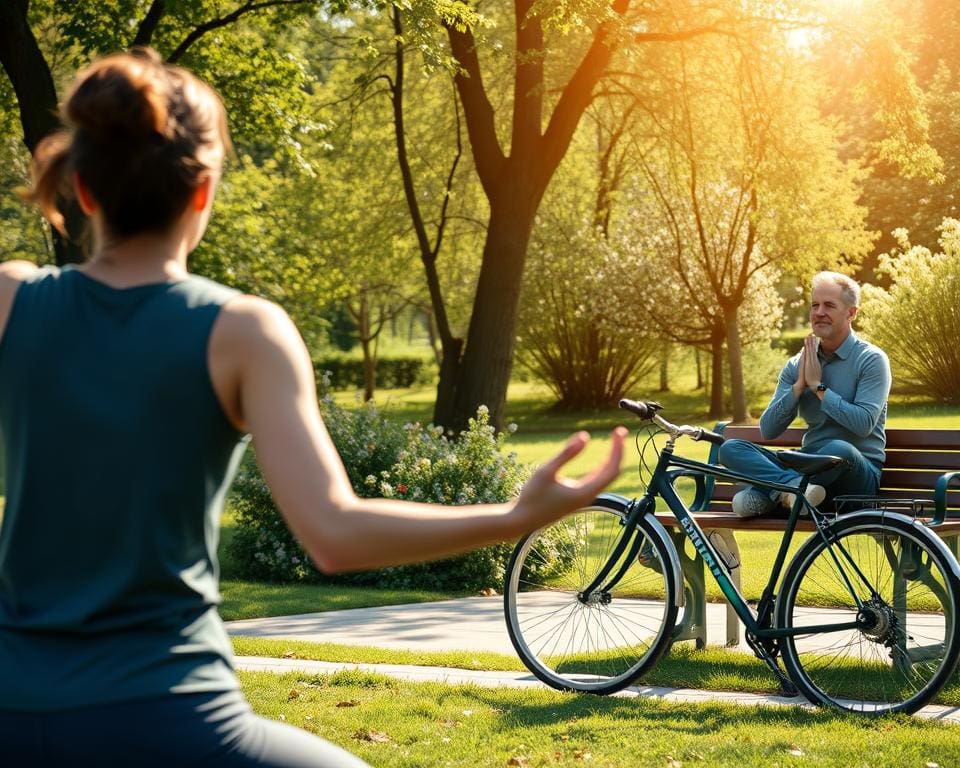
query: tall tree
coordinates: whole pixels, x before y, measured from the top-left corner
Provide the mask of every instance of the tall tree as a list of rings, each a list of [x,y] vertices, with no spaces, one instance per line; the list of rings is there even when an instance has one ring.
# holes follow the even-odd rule
[[[707,40],[696,46],[680,44],[661,51],[661,59],[675,75],[663,74],[658,81],[658,96],[651,100],[649,88],[642,93],[647,119],[636,151],[644,183],[652,190],[658,212],[653,226],[663,234],[672,257],[670,273],[688,302],[698,308],[715,355],[722,323],[735,421],[749,419],[743,371],[743,310],[751,295],[757,296],[759,274],[783,271],[806,276],[818,269],[855,264],[872,243],[863,223],[865,212],[858,205],[857,168],[838,159],[838,143],[829,124],[821,119],[810,76],[802,61],[773,34],[754,33],[750,39],[719,45]],[[666,326],[677,320],[667,316]]]
[[[31,155],[41,139],[58,128],[57,109],[59,99],[55,75],[65,76],[95,55],[138,45],[154,45],[172,64],[185,60],[207,36],[231,27],[240,21],[271,13],[281,20],[290,20],[290,13],[303,13],[318,7],[316,0],[237,0],[226,7],[221,3],[204,0],[170,3],[165,0],[120,0],[116,3],[57,3],[52,0],[11,0],[0,3],[0,64],[8,77],[16,98],[24,144]],[[52,233],[57,263],[77,262],[84,258],[79,244],[83,218],[76,207],[65,203],[68,234],[66,238]],[[261,60],[259,64],[246,58],[248,74],[266,75],[269,71]],[[205,74],[204,70],[202,57],[189,63]],[[252,84],[248,81],[242,84],[245,97],[249,96]],[[232,73],[223,72],[225,82],[217,85],[229,84]],[[44,30],[43,41],[35,32],[36,27]],[[44,49],[51,39],[53,43],[52,50]],[[245,57],[236,57],[236,62],[243,63]],[[67,71],[54,72],[58,65]]]
[[[490,408],[493,424],[502,425],[507,386],[512,366],[521,283],[531,231],[542,198],[618,46],[687,40],[716,32],[728,18],[726,3],[687,3],[681,15],[670,14],[672,4],[633,5],[630,0],[615,0],[609,5],[573,6],[517,0],[513,3],[512,100],[506,100],[506,117],[499,116],[480,59],[482,37],[459,18],[444,18],[451,52],[458,66],[456,83],[464,114],[476,171],[489,204],[490,212],[474,303],[462,356],[453,371],[439,382],[438,402],[451,404],[448,412],[435,411],[435,420],[456,430],[465,429],[467,420],[482,403]],[[551,54],[560,60],[548,67]]]

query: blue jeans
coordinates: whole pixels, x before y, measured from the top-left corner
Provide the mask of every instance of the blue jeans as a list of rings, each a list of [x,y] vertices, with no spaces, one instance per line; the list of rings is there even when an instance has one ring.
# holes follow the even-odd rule
[[[220,693],[184,694],[52,712],[0,712],[0,763],[6,768],[100,768],[108,766],[136,766],[140,768],[177,768],[193,766],[200,768],[369,768],[366,763],[346,751],[303,730],[254,715],[240,691]]]
[[[838,456],[844,460],[841,464],[826,471],[810,477],[810,482],[825,487],[829,498],[844,495],[877,495],[879,488],[881,470],[861,454],[859,450],[849,443],[839,440],[832,440],[810,453]],[[775,452],[742,439],[729,439],[719,447],[718,461],[729,469],[764,481],[796,486],[800,484],[801,474],[780,464],[775,457]],[[769,495],[774,502],[779,498],[779,492],[770,490]],[[767,493],[769,489],[757,489]]]

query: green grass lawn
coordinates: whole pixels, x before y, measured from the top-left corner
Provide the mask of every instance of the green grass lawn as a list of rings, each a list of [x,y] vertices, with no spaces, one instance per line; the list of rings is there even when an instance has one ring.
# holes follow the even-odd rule
[[[329,675],[240,673],[244,691],[259,714],[296,725],[347,748],[377,767],[484,766],[650,766],[672,768],[689,765],[741,768],[745,766],[813,766],[835,768],[858,766],[956,766],[960,751],[960,729],[903,717],[871,721],[820,710],[722,705],[693,705],[627,698],[578,696],[549,691],[407,683],[379,675],[353,671]]]
[[[385,664],[447,667],[459,669],[522,672],[526,669],[517,656],[492,652],[470,651],[409,651],[293,640],[236,636],[232,638],[235,655],[275,658],[291,658],[342,663]],[[645,685],[717,691],[738,691],[776,695],[780,693],[778,683],[762,662],[750,654],[714,646],[697,651],[691,642],[679,642],[641,680]],[[935,702],[947,706],[960,707],[960,678],[956,678],[937,695]]]

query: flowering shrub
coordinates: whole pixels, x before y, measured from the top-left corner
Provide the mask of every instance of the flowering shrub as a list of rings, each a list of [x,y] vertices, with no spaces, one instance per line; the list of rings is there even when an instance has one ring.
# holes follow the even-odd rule
[[[894,231],[899,248],[881,256],[879,272],[890,280],[890,287],[864,286],[861,311],[858,317],[866,336],[889,354],[895,387],[951,403],[960,402],[960,319],[960,220],[945,218],[939,228],[941,252],[935,253],[925,247],[911,244],[907,231],[900,229]]]
[[[439,428],[410,424],[402,427],[386,420],[372,403],[354,411],[340,408],[327,396],[321,402],[325,423],[341,456],[355,492],[362,497],[381,497],[457,505],[503,502],[515,496],[528,473],[512,453],[503,453],[503,435],[496,435],[484,407],[457,441],[448,440]],[[242,577],[287,582],[333,582],[387,587],[452,591],[472,591],[488,587],[500,588],[511,549],[509,544],[495,545],[441,561],[395,567],[355,574],[328,576],[317,571],[282,521],[253,457],[248,457],[234,486],[232,501],[237,517],[237,531],[229,547]]]

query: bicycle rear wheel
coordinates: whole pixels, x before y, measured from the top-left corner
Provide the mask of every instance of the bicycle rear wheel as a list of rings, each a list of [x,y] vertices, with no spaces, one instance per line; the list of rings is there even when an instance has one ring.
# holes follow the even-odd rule
[[[639,519],[635,534],[643,538],[639,550],[628,548],[610,574],[616,574],[632,550],[636,553],[617,583],[587,596],[583,592],[607,561],[624,530],[628,500],[606,497],[551,525],[530,534],[519,542],[509,563],[504,594],[505,613],[510,638],[523,663],[542,681],[557,689],[606,694],[625,688],[657,662],[670,644],[677,615],[677,580],[673,566],[677,554],[658,526],[646,518]]]
[[[777,608],[778,627],[811,627],[810,633],[782,640],[781,649],[787,673],[810,701],[862,714],[875,715],[898,712],[914,712],[931,699],[947,681],[956,667],[960,648],[957,635],[960,592],[956,562],[939,538],[904,515],[869,511],[841,519],[829,527],[830,546],[816,533],[801,547],[786,572]],[[822,625],[857,621],[857,628],[828,631]],[[860,608],[852,598],[851,589],[860,597]]]

